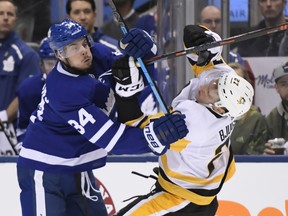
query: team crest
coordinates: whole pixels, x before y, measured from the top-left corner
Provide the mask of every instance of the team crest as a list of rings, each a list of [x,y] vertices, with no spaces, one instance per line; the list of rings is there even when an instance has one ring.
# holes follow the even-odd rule
[[[246,102],[245,98],[241,97],[239,97],[241,98],[237,100],[237,104],[244,104]]]

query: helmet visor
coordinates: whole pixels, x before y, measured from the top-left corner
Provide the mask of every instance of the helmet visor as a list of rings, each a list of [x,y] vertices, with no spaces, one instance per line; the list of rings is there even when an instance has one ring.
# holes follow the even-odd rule
[[[196,99],[199,103],[204,104],[212,104],[220,100],[220,98],[218,92],[218,80],[220,79],[216,79],[208,80],[206,78],[205,82],[202,82],[199,87],[198,94],[196,95]]]
[[[63,58],[68,58],[79,54],[83,52],[85,52],[89,49],[90,49],[92,43],[92,39],[90,37],[86,36],[84,37],[74,41],[71,43],[57,50],[61,56],[65,57]]]

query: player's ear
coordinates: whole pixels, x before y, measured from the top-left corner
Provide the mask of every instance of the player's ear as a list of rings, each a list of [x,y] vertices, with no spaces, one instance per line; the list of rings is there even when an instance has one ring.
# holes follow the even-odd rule
[[[58,60],[63,61],[64,59],[64,58],[60,53],[58,50],[55,50],[54,52],[57,59],[60,59]]]

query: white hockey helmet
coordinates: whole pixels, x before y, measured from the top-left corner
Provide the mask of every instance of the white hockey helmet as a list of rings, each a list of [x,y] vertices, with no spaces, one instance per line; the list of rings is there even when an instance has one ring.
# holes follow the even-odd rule
[[[229,111],[221,115],[228,115],[236,118],[241,116],[247,112],[250,108],[253,102],[254,90],[252,86],[248,81],[234,73],[225,73],[220,75],[220,77],[218,81],[218,93],[220,100],[212,105],[219,107],[224,107]]]

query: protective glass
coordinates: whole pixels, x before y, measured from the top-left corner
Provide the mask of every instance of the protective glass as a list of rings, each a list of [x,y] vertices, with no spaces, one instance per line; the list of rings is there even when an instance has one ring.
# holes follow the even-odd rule
[[[89,49],[90,49],[91,45],[92,45],[92,41],[91,37],[87,36],[82,38],[81,38],[73,42],[62,48],[58,49],[59,54],[63,56],[64,58],[68,58],[79,54],[80,53]]]

